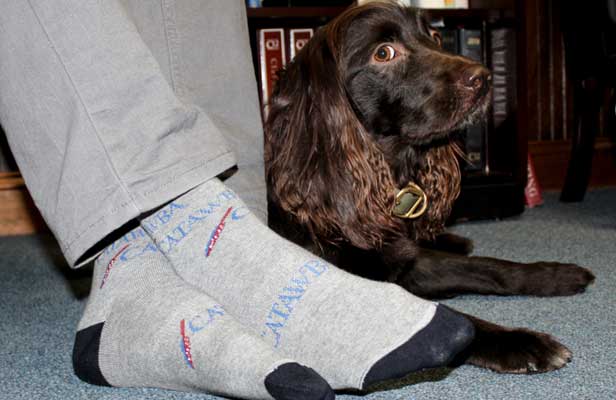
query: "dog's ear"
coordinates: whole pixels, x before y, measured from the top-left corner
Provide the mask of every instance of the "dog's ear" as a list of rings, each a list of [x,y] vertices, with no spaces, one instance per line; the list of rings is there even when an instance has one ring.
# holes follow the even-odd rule
[[[381,247],[388,236],[401,231],[399,224],[391,215],[395,194],[391,173],[382,153],[368,135],[353,111],[345,92],[337,59],[336,38],[332,38],[332,30],[321,29],[280,76],[277,87],[269,105],[269,115],[266,123],[265,158],[270,199],[294,216],[313,233],[314,238],[332,238],[347,239],[355,246],[366,249]]]

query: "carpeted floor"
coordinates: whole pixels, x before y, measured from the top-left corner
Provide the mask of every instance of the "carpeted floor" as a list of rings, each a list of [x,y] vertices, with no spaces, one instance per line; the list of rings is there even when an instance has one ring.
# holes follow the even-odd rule
[[[526,261],[549,259],[578,263],[593,270],[597,277],[596,283],[585,294],[563,298],[512,298],[467,296],[446,302],[477,316],[503,324],[529,327],[552,333],[573,351],[574,359],[570,365],[557,372],[527,376],[501,375],[474,367],[464,366],[455,370],[443,369],[420,373],[385,389],[358,396],[348,394],[338,395],[340,399],[392,400],[455,399],[531,399],[535,400],[572,399],[616,399],[616,215],[616,188],[591,191],[584,202],[579,204],[561,204],[555,194],[548,195],[544,206],[527,211],[522,217],[498,222],[479,222],[460,225],[453,230],[476,240],[476,254]],[[70,271],[66,266],[53,240],[40,236],[0,238],[0,399],[216,399],[211,396],[150,389],[124,389],[96,387],[81,382],[73,375],[70,359],[74,331],[90,285],[89,270]]]

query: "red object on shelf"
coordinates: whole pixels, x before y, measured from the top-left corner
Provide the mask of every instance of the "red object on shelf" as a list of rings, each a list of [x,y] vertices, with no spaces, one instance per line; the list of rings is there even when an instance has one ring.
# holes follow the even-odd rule
[[[543,204],[543,200],[539,183],[537,179],[533,163],[530,154],[528,154],[527,171],[527,183],[525,189],[525,195],[526,205],[531,208]]]
[[[310,28],[294,28],[289,30],[290,41],[289,50],[289,61],[293,60],[295,56],[305,45],[312,37],[314,33],[314,29]]]
[[[284,28],[277,28],[275,29],[261,29],[257,30],[258,38],[260,75],[262,102],[264,109],[264,119],[267,115],[268,103],[277,79],[277,71],[286,65],[286,49]]]

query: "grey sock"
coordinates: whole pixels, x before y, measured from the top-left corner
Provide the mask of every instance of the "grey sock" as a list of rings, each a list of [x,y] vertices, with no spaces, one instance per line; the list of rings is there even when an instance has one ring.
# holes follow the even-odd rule
[[[236,171],[229,178],[224,181],[224,185],[232,190],[233,192],[238,194],[247,205],[252,213],[263,222],[267,224],[267,212],[266,189],[263,167],[261,164],[243,168]]]
[[[168,257],[182,278],[218,298],[241,322],[250,327],[274,348],[314,368],[335,388],[362,388],[377,381],[399,377],[419,369],[444,365],[473,338],[473,327],[463,316],[445,310],[437,304],[417,298],[396,285],[366,280],[344,272],[278,236],[257,219],[239,198],[219,181],[214,179],[189,192],[142,221],[142,227],[152,236],[160,251]]]
[[[220,303],[180,279],[167,259],[156,248],[149,237],[140,228],[131,232],[109,247],[96,261],[91,292],[86,309],[78,327],[73,358],[76,373],[82,379],[95,385],[155,387],[189,391],[202,391],[248,399],[332,399],[333,393],[327,383],[315,372],[277,354],[264,342],[234,319]]]

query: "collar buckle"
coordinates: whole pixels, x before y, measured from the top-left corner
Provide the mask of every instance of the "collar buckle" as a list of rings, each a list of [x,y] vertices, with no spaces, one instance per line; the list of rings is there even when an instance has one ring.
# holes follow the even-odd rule
[[[392,211],[393,215],[401,218],[410,219],[415,219],[423,215],[427,209],[428,205],[428,200],[424,191],[417,185],[411,182],[409,182],[406,187],[400,190],[396,195],[395,205]]]

